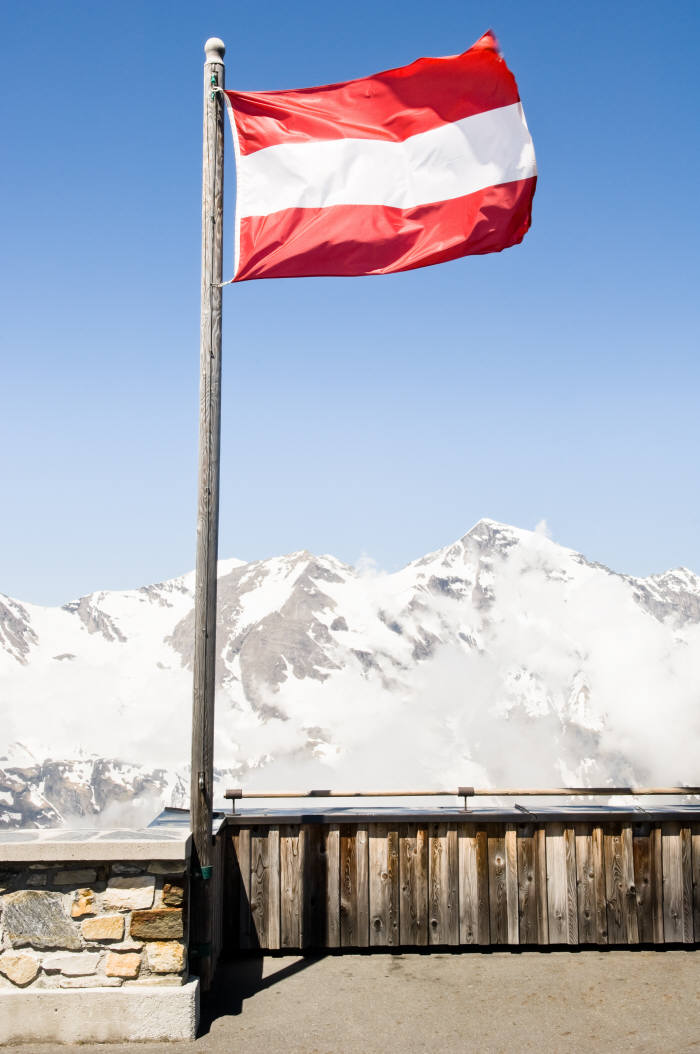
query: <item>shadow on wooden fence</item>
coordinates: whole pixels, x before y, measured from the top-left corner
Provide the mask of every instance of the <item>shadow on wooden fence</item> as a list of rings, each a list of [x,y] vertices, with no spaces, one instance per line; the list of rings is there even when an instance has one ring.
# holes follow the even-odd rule
[[[226,947],[245,951],[320,948],[339,944],[339,915],[328,889],[328,873],[338,873],[338,834],[317,824],[302,828],[295,825],[266,826],[241,828],[227,839],[225,872],[226,876],[224,919]]]

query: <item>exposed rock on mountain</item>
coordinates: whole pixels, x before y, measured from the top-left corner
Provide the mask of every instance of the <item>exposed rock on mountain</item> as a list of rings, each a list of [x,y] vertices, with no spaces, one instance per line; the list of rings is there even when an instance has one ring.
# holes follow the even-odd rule
[[[30,624],[30,620],[26,609],[19,603],[8,597],[0,595],[0,648],[3,649],[21,664],[26,664],[31,645],[37,645],[37,638]]]
[[[144,803],[150,815],[167,793],[184,803],[186,789],[181,780],[171,781],[163,770],[148,772],[141,767],[105,759],[91,758],[77,761],[45,761],[39,764],[11,765],[0,769],[0,828],[61,826],[67,818],[73,825],[78,820],[96,818],[108,811],[113,817],[120,812],[119,806],[127,804],[131,807],[121,814],[126,816],[138,802]]]

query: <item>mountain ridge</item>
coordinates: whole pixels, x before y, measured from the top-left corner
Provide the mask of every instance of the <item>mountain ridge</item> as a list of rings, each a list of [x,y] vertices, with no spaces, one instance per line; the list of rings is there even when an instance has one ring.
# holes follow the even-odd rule
[[[461,537],[423,556],[415,558],[394,571],[382,571],[383,574],[397,574],[406,569],[424,563],[462,543],[483,527],[491,527],[526,537],[535,536],[545,538],[560,550],[574,555],[589,565],[633,581],[645,582],[682,574],[693,578],[700,585],[700,575],[683,564],[644,576],[637,576],[623,572],[618,572],[601,562],[590,560],[580,551],[553,541],[548,535],[526,528],[515,527],[487,517],[482,517]],[[99,590],[73,597],[61,604],[44,605],[5,594],[0,589],[0,602],[7,601],[25,608],[38,608],[42,610],[64,610],[79,604],[81,600],[111,593],[145,593],[155,590],[194,587],[195,572],[193,570],[154,583],[123,589]],[[248,561],[235,557],[220,558],[218,562],[218,577],[223,577],[228,568],[264,564],[272,560],[288,560],[304,557],[313,560],[329,560],[348,570],[359,571],[358,564],[349,564],[329,553],[316,554],[306,548],[279,555]]]

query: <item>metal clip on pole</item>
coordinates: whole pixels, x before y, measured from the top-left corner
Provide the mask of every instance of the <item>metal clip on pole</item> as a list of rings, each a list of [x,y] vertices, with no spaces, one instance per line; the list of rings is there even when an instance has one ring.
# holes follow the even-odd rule
[[[468,811],[468,797],[473,797],[476,789],[472,786],[460,786],[458,789],[458,796],[463,797],[464,801],[464,812]]]

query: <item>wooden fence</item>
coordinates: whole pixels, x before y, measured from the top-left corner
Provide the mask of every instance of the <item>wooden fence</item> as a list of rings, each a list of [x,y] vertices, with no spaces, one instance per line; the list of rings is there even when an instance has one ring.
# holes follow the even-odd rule
[[[405,822],[327,822],[278,822],[266,816],[263,823],[237,815],[222,832],[225,840],[224,940],[227,949],[380,948],[476,945],[623,945],[700,942],[700,814],[658,820],[539,818],[533,822],[499,822],[486,818],[424,822],[414,816]]]

